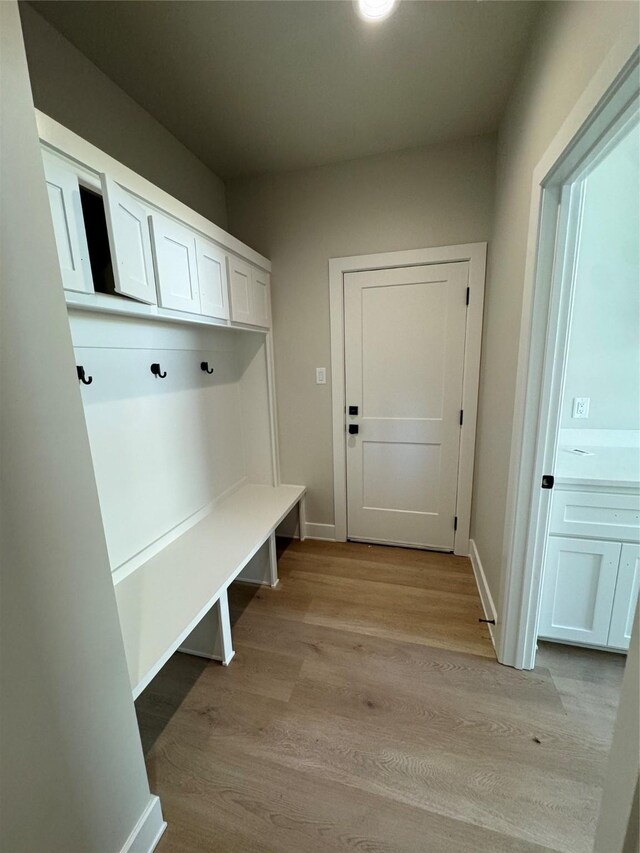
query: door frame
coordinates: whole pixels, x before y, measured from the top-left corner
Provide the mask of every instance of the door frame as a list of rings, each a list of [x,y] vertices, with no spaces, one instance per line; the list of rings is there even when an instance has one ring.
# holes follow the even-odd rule
[[[633,33],[619,40],[572,110],[533,172],[515,399],[503,546],[502,576],[504,583],[501,610],[498,617],[497,652],[499,662],[521,669],[534,669],[545,549],[549,521],[550,491],[540,489],[542,473],[552,473],[559,430],[558,404],[562,388],[573,284],[573,255],[566,231],[576,223],[570,207],[579,203],[579,181],[605,152],[612,138],[629,118],[640,93],[638,43]]]
[[[470,296],[466,322],[462,407],[464,411],[464,421],[461,427],[456,513],[458,522],[454,538],[454,554],[468,556],[479,382],[487,243],[472,243],[459,245],[379,253],[329,259],[331,349],[333,456],[335,540],[347,541],[347,516],[345,359],[344,306],[344,277],[346,273],[448,263],[468,262]]]

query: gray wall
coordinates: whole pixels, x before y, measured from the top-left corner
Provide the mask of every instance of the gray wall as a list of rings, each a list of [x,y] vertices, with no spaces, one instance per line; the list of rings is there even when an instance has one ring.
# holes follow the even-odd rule
[[[489,240],[494,186],[495,138],[486,136],[306,170],[230,181],[227,186],[230,231],[273,260],[272,290],[280,445],[283,481],[308,485],[307,514],[311,523],[333,524],[331,384],[315,386],[315,366],[330,366],[330,344],[328,260],[334,257]]]
[[[131,693],[69,329],[16,3],[0,1],[0,75],[2,79],[0,161],[2,324],[0,465],[2,562],[0,600],[1,657],[0,712],[0,848],[7,853],[103,853],[120,850],[150,800],[150,795]]]
[[[638,125],[615,147],[586,179],[575,280],[575,288],[562,409],[562,427],[574,429],[636,430],[640,429],[640,132]],[[585,419],[572,419],[573,397],[591,398],[589,417]]]
[[[132,99],[25,2],[20,3],[20,12],[34,101],[37,108],[140,174],[221,227],[226,228],[226,209],[224,183],[154,118]]]
[[[527,59],[512,93],[499,134],[495,216],[489,255],[484,331],[472,521],[472,532],[494,600],[501,602],[503,540],[509,463],[526,250],[533,170],[588,83],[623,30],[638,32],[638,5],[610,0],[606,2],[558,2],[546,4]]]

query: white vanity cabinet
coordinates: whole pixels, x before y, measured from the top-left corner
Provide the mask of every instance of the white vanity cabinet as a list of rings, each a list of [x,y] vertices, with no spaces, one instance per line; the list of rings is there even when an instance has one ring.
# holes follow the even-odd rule
[[[628,648],[639,583],[640,547],[637,543],[640,531],[640,494],[629,489],[605,492],[594,487],[560,484],[553,492],[550,521],[550,534],[547,545],[539,626],[540,638],[621,650]]]
[[[269,274],[252,266],[241,259],[232,256],[229,260],[229,278],[231,297],[231,319],[235,322],[243,324],[267,328],[271,326],[270,309],[270,278]]]
[[[64,289],[84,293],[93,293],[93,287],[88,248],[83,219],[78,176],[72,167],[47,151],[43,151],[43,161],[47,188]]]
[[[158,304],[165,308],[193,313],[200,313],[200,299],[196,258],[196,237],[190,229],[167,217],[153,212],[149,217],[158,288]]]

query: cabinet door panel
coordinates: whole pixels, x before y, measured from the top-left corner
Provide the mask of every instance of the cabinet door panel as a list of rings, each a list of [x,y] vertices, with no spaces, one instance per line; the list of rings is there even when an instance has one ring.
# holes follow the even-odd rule
[[[113,266],[115,290],[119,293],[149,304],[157,304],[157,299],[149,228],[146,209],[119,185],[102,175],[102,183],[105,202],[105,211]]]
[[[548,540],[540,618],[539,633],[541,637],[602,646],[607,645],[621,546],[617,543],[550,536]]]
[[[200,307],[195,247],[196,243],[195,235],[186,227],[162,215],[154,213],[149,217],[153,242],[158,288],[158,300],[161,307],[193,313],[200,313]]]
[[[616,648],[625,649],[629,648],[632,627],[640,585],[640,545],[636,544],[622,544],[618,575],[613,605],[609,635],[609,645]]]
[[[47,188],[64,288],[67,290],[90,293],[94,292],[80,197],[78,178],[74,171],[53,155],[43,150],[43,159]]]
[[[208,241],[198,238],[196,244],[197,265],[199,282],[201,314],[222,319],[229,319],[228,287],[227,258],[223,250]]]
[[[229,262],[229,279],[231,298],[231,319],[236,322],[248,324],[253,324],[252,311],[253,306],[252,291],[252,269],[249,264],[230,255]]]
[[[253,299],[252,322],[256,325],[266,327],[270,327],[270,274],[254,268],[252,271],[252,293]]]

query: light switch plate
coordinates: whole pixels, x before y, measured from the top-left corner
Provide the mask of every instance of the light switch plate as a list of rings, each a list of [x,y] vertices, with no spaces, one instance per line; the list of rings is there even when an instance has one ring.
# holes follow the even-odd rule
[[[586,397],[576,397],[573,401],[573,405],[572,418],[588,418],[589,416],[590,398]]]
[[[326,367],[316,367],[316,384],[326,384],[327,379],[326,378]]]

